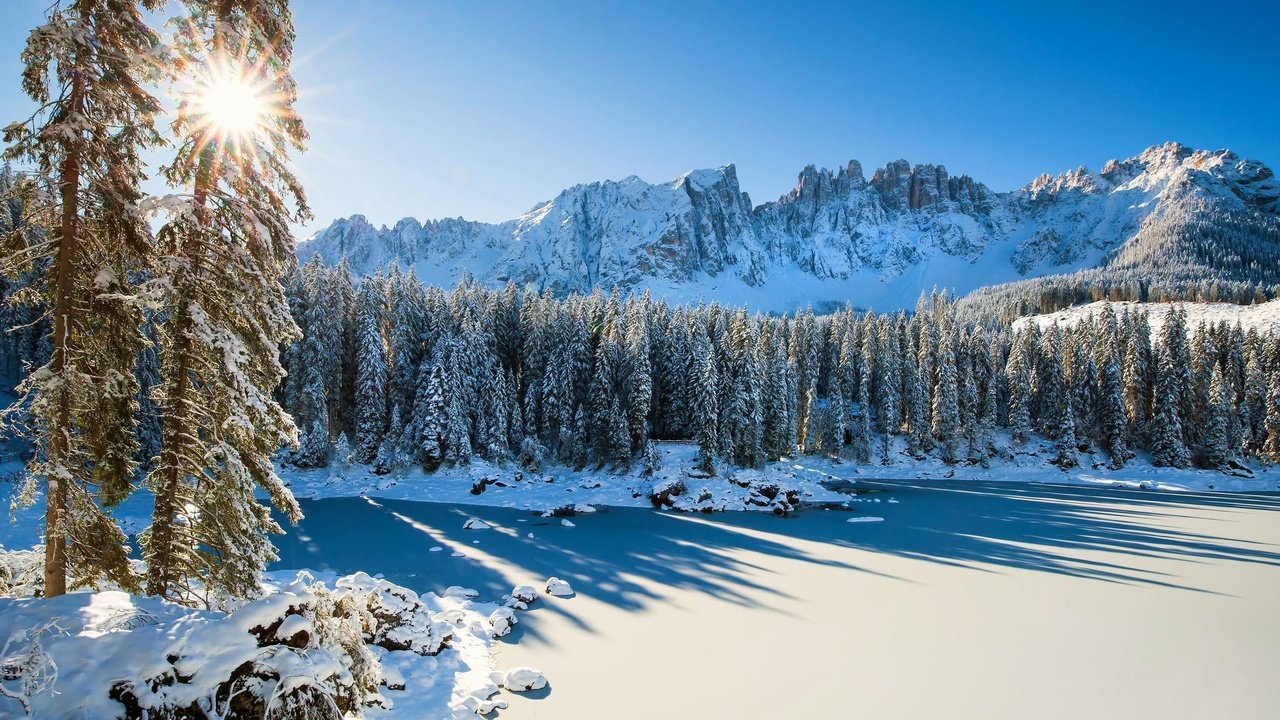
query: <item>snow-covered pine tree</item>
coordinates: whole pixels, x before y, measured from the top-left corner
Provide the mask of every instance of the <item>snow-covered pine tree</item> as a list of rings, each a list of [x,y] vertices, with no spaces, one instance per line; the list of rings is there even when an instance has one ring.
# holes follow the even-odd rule
[[[1102,440],[1110,458],[1110,465],[1114,470],[1123,467],[1134,455],[1128,447],[1127,430],[1127,419],[1124,403],[1123,386],[1119,364],[1113,354],[1107,361],[1102,373],[1099,409]]]
[[[446,428],[444,461],[457,465],[469,464],[473,454],[473,445],[471,441],[466,395],[467,395],[465,374],[467,367],[461,361],[460,354],[456,345],[448,360],[448,370],[444,377]]]
[[[901,427],[901,367],[895,325],[886,318],[882,318],[879,325],[875,347],[873,351],[876,355],[875,368],[877,394],[873,402],[873,409],[880,438],[880,459],[882,464],[888,464],[892,441],[892,436],[898,433]]]
[[[160,404],[163,426],[161,460],[146,480],[156,499],[152,525],[141,539],[150,593],[191,602],[197,582],[205,596],[249,596],[259,590],[259,573],[276,555],[266,535],[282,531],[254,494],[258,487],[290,521],[301,517],[299,506],[277,475],[271,458],[280,446],[298,441],[293,422],[271,395],[283,376],[278,348],[298,335],[280,282],[294,261],[290,222],[309,217],[301,187],[286,165],[288,152],[302,147],[307,133],[292,106],[297,93],[289,68],[294,33],[286,0],[183,0],[187,16],[175,36],[176,72],[195,74],[197,87],[215,86],[232,75],[260,85],[263,102],[270,105],[254,132],[232,133],[212,122],[199,90],[184,99],[174,126],[180,144],[175,158],[164,170],[170,185],[193,193],[187,207],[173,214],[157,236],[158,267],[167,268],[162,301],[166,315],[160,329],[163,388]]]
[[[939,338],[937,378],[933,395],[932,414],[932,436],[938,440],[941,447],[942,458],[945,462],[952,463],[958,459],[960,435],[959,401],[955,355],[949,333],[942,333]]]
[[[329,467],[329,474],[331,478],[342,480],[346,478],[350,470],[353,458],[353,448],[344,431],[338,437],[333,446]]]
[[[818,338],[814,316],[810,309],[802,313],[798,312],[793,320],[793,327],[791,351],[791,360],[796,369],[796,424],[797,436],[796,445],[800,452],[808,451],[812,439],[810,435],[810,425],[816,400],[819,358]],[[694,409],[694,421],[699,422]]]
[[[1074,343],[1072,372],[1069,379],[1069,391],[1073,393],[1072,402],[1076,418],[1076,437],[1081,446],[1088,445],[1090,441],[1098,436],[1099,423],[1098,418],[1098,373],[1092,348],[1092,330],[1084,326],[1079,333]]]
[[[1202,321],[1193,332],[1190,353],[1191,362],[1190,383],[1191,403],[1184,402],[1184,412],[1191,421],[1184,426],[1184,433],[1193,452],[1198,455],[1204,453],[1205,431],[1210,412],[1211,400],[1210,389],[1213,370],[1218,364],[1218,350],[1211,332]]]
[[[1148,416],[1148,402],[1149,384],[1147,364],[1148,357],[1142,346],[1143,341],[1138,334],[1134,333],[1128,339],[1126,343],[1122,371],[1123,399],[1128,422],[1138,437],[1143,437]]]
[[[1000,375],[996,372],[998,365],[993,356],[1001,352],[998,346],[989,343],[986,333],[980,328],[975,328],[971,340],[971,353],[973,360],[973,367],[975,390],[979,393],[972,444],[976,453],[975,457],[982,460],[985,465],[993,450],[993,441],[998,415],[998,400]]]
[[[1050,439],[1056,438],[1061,426],[1061,419],[1064,401],[1064,373],[1061,350],[1062,346],[1062,335],[1060,327],[1055,323],[1041,336],[1033,374],[1035,385],[1033,392],[1036,399],[1034,413],[1035,425],[1042,435]]]
[[[626,408],[630,439],[629,451],[633,453],[643,451],[649,439],[649,422],[653,388],[649,333],[646,315],[647,300],[630,305],[626,317],[626,354],[630,371],[627,387]]]
[[[1215,363],[1212,365],[1206,422],[1203,433],[1202,450],[1205,467],[1217,469],[1225,467],[1232,454],[1230,446],[1228,429],[1229,415],[1234,409],[1230,390],[1219,365]]]
[[[490,372],[492,390],[483,394],[484,402],[485,427],[484,438],[484,455],[487,459],[496,461],[506,458],[511,453],[510,436],[511,411],[514,405],[514,394],[504,371],[494,368]]]
[[[1261,447],[1265,432],[1267,388],[1267,376],[1263,360],[1262,344],[1256,331],[1251,329],[1246,342],[1246,358],[1242,406],[1242,414],[1245,418],[1244,423],[1245,446],[1251,451],[1258,451]]]
[[[161,42],[140,11],[158,9],[160,2],[82,2],[51,6],[43,24],[30,33],[23,57],[22,89],[38,106],[31,118],[4,127],[5,159],[22,160],[29,168],[24,181],[13,185],[4,205],[20,193],[31,225],[9,222],[2,273],[13,280],[23,274],[51,316],[48,361],[23,381],[15,408],[25,407],[36,450],[16,502],[32,505],[39,483],[46,489],[45,596],[64,594],[70,565],[88,583],[105,576],[127,588],[136,586],[121,531],[100,506],[123,500],[137,467],[135,426],[138,386],[133,371],[137,355],[144,346],[139,305],[127,299],[134,293],[129,275],[150,266],[152,254],[144,219],[135,211],[144,174],[139,152],[160,142],[153,123],[161,105],[142,86],[143,56],[154,56]],[[36,226],[48,229],[46,237],[29,230]]]
[[[1063,405],[1062,410],[1059,414],[1059,427],[1056,434],[1057,442],[1057,452],[1054,463],[1064,470],[1078,466],[1077,455],[1077,441],[1074,433],[1075,423],[1075,416],[1070,393],[1066,393],[1063,397]]]
[[[865,464],[870,461],[872,436],[871,425],[871,419],[872,409],[869,392],[871,384],[865,374],[862,382],[858,383],[856,399],[857,403],[857,410],[855,415],[852,419],[852,445],[850,454],[856,462]]]
[[[1012,349],[1006,365],[1006,372],[1009,395],[1009,425],[1012,439],[1016,442],[1024,442],[1029,438],[1031,430],[1031,420],[1030,409],[1032,398],[1031,384],[1032,370],[1032,347],[1030,334],[1022,331],[1014,337]]]
[[[382,331],[384,314],[380,278],[367,279],[362,283],[356,302],[356,340],[354,409],[355,433],[354,457],[357,462],[366,463],[373,461],[387,431],[388,412],[387,393],[388,367],[386,346]]]
[[[303,468],[314,468],[326,466],[329,462],[330,446],[327,419],[328,415],[327,400],[322,378],[318,372],[312,371],[307,374],[308,382],[303,386],[301,403],[306,410],[305,417],[310,418],[309,423],[302,432],[297,450],[292,454],[293,465]]]
[[[938,333],[930,318],[918,315],[911,320],[916,329],[916,347],[917,379],[912,400],[912,431],[915,436],[915,442],[923,452],[930,452],[934,446],[934,439],[932,433],[932,420],[933,392],[937,384],[936,368]]]
[[[1153,396],[1153,416],[1151,426],[1151,449],[1154,465],[1182,468],[1190,465],[1190,454],[1183,440],[1180,391],[1180,373],[1174,366],[1175,359],[1166,344],[1160,343],[1157,354],[1156,384]]]
[[[399,451],[400,441],[404,431],[404,423],[402,419],[400,408],[397,404],[392,410],[387,432],[373,462],[373,472],[380,475],[384,475],[396,470],[405,463]]]
[[[715,473],[715,460],[720,448],[719,425],[719,399],[718,390],[719,380],[714,353],[700,325],[695,331],[693,347],[697,361],[694,367],[694,382],[692,386],[692,415],[699,447],[699,467],[707,473]]]
[[[411,430],[406,436],[409,440],[410,450],[417,461],[428,471],[434,470],[445,460],[449,423],[444,395],[445,391],[445,376],[440,363],[430,363],[430,368],[420,368],[417,375],[418,389],[416,395]]]
[[[560,443],[563,450],[570,459],[570,465],[577,470],[585,468],[590,460],[590,447],[587,428],[586,413],[583,407],[580,403],[576,407],[573,415],[572,426],[563,431]]]
[[[1162,335],[1163,343],[1171,359],[1171,366],[1175,374],[1174,382],[1179,404],[1179,414],[1183,421],[1184,444],[1190,446],[1194,443],[1195,429],[1190,427],[1196,415],[1196,402],[1193,377],[1193,366],[1186,324],[1185,308],[1171,304],[1166,314]]]
[[[1265,417],[1263,425],[1263,435],[1262,448],[1264,453],[1273,461],[1280,460],[1280,363],[1273,343],[1272,360],[1273,366],[1270,372],[1265,407]]]
[[[423,337],[426,330],[426,319],[425,302],[421,286],[412,275],[402,271],[394,264],[387,273],[388,340],[390,404],[407,409],[412,407],[416,388],[414,377],[418,367],[431,348],[424,346]]]
[[[620,408],[617,398],[616,368],[620,353],[616,331],[616,318],[609,317],[595,351],[589,388],[588,409],[594,434],[589,441],[595,461],[601,465],[617,462],[615,455],[618,443],[610,431],[614,412]]]

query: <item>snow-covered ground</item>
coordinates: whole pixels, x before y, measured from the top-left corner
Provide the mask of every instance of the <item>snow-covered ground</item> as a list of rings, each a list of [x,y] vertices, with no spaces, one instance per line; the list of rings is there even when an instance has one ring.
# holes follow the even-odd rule
[[[1194,331],[1202,321],[1207,325],[1215,325],[1224,321],[1232,325],[1239,322],[1245,331],[1256,328],[1260,334],[1280,333],[1280,299],[1253,305],[1240,305],[1225,303],[1175,303],[1186,311],[1188,332]],[[1163,330],[1165,318],[1171,303],[1113,302],[1102,301],[1077,306],[1050,313],[1025,317],[1014,321],[1014,329],[1018,330],[1034,322],[1044,330],[1055,323],[1065,326],[1071,326],[1091,315],[1099,317],[1105,306],[1110,305],[1118,316],[1126,310],[1146,312],[1154,337],[1158,337]]]
[[[127,708],[176,711],[195,707],[212,717],[220,717],[234,701],[246,713],[243,697],[257,695],[268,717],[283,717],[292,693],[303,687],[322,687],[336,699],[349,692],[344,713],[363,712],[365,717],[467,718],[506,707],[506,702],[495,698],[501,687],[516,691],[531,690],[546,682],[539,671],[520,667],[514,676],[496,667],[493,644],[518,624],[518,613],[547,595],[564,597],[560,579],[551,578],[545,594],[523,585],[493,603],[476,600],[477,591],[459,586],[421,594],[360,572],[346,577],[278,572],[268,576],[266,597],[242,605],[228,614],[190,609],[154,598],[135,597],[119,591],[77,592],[51,599],[0,598],[0,637],[9,639],[3,650],[5,674],[0,680],[0,717],[17,717],[25,710],[36,718],[117,717]]]

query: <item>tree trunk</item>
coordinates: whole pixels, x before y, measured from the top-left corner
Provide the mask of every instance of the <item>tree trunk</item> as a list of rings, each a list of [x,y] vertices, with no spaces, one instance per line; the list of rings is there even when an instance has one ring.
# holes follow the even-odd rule
[[[217,150],[213,142],[201,152],[194,191],[196,231],[182,240],[181,253],[187,261],[186,274],[175,284],[174,331],[174,373],[169,381],[165,399],[167,406],[163,416],[160,459],[161,485],[156,491],[149,551],[146,592],[151,595],[171,597],[172,585],[179,576],[175,563],[177,539],[175,528],[179,488],[184,478],[182,455],[190,435],[198,431],[192,424],[189,411],[193,398],[188,397],[192,390],[190,379],[193,350],[190,335],[192,324],[189,304],[200,266],[204,234],[208,224],[206,204],[213,176],[212,159]]]
[[[57,468],[67,461],[71,429],[70,399],[65,381],[68,365],[69,344],[73,342],[71,331],[71,314],[75,311],[73,297],[76,290],[76,274],[79,270],[79,212],[80,150],[77,133],[68,143],[60,171],[61,220],[55,280],[53,346],[51,362],[52,376],[61,380],[49,425],[50,435],[46,461],[51,468]],[[66,519],[68,490],[66,473],[60,473],[62,477],[46,476],[46,527],[44,597],[54,597],[67,593]],[[71,113],[81,114],[84,94],[83,80],[77,72],[73,77],[67,104]]]

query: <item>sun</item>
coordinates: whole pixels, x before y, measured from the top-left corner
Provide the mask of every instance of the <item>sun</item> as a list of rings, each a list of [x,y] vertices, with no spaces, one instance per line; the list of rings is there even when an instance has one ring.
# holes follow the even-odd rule
[[[274,106],[268,87],[233,62],[213,66],[205,77],[200,78],[188,98],[187,112],[209,139],[218,141],[222,144],[240,145],[247,142],[268,129]]]

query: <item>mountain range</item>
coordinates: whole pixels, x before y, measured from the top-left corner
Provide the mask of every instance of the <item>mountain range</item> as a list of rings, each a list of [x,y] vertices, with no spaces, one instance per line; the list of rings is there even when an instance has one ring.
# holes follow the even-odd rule
[[[413,270],[424,282],[451,286],[464,274],[491,286],[513,282],[558,294],[615,288],[678,301],[713,300],[770,311],[848,303],[881,310],[911,306],[921,292],[935,287],[963,293],[979,287],[1109,265],[1121,258],[1141,258],[1154,273],[1172,250],[1167,241],[1170,227],[1212,226],[1225,217],[1246,228],[1250,247],[1280,264],[1280,184],[1269,167],[1226,150],[1205,151],[1167,142],[1126,160],[1107,162],[1098,173],[1083,167],[1054,176],[1043,174],[1018,190],[997,193],[967,175],[951,175],[942,165],[892,162],[867,176],[856,160],[834,171],[805,166],[790,194],[756,206],[739,186],[735,165],[689,172],[670,182],[652,185],[636,177],[573,186],[511,221],[494,224],[450,218],[422,222],[409,217],[390,227],[374,227],[361,214],[338,220],[297,247],[300,261],[347,262],[356,274],[370,274],[394,263]],[[1197,245],[1207,269],[1223,254]]]

